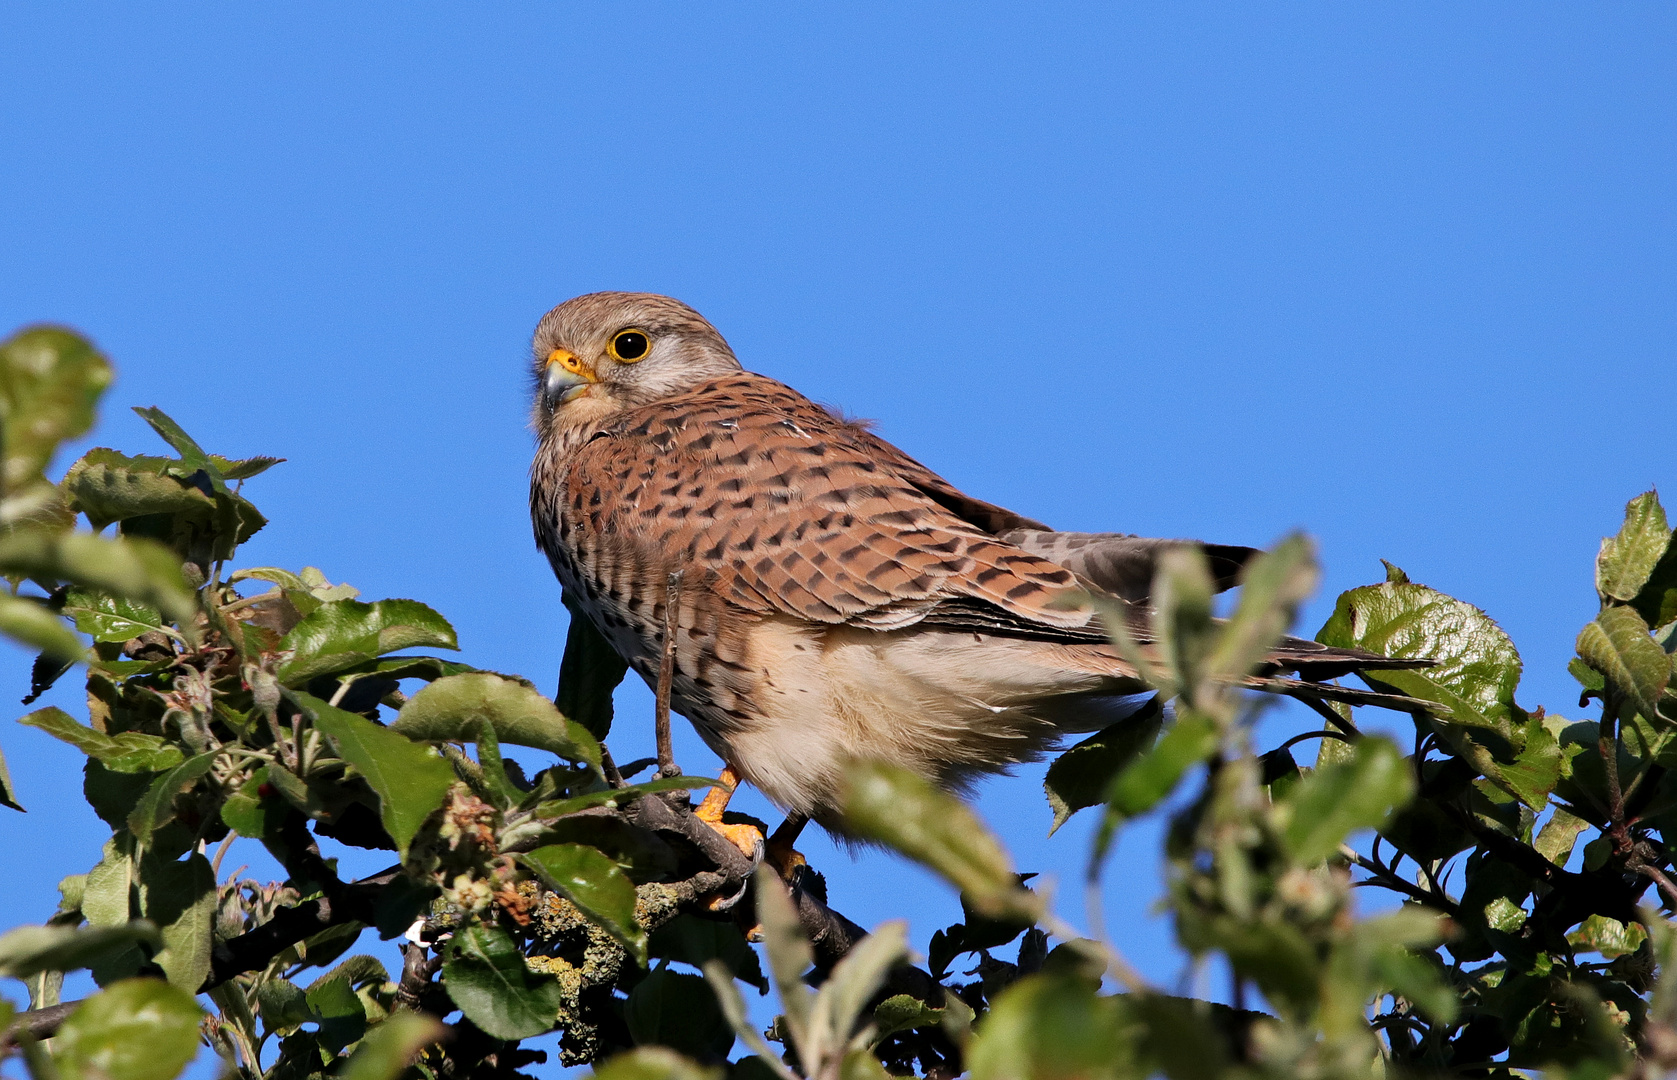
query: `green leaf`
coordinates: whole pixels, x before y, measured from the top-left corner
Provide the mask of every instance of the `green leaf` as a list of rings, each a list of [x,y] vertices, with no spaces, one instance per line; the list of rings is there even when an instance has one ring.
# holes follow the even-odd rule
[[[16,790],[9,773],[3,751],[0,751],[0,805],[22,812],[25,810],[16,799]]]
[[[67,595],[63,613],[73,618],[77,629],[100,642],[124,642],[150,631],[171,633],[157,608],[150,605],[86,590],[73,589]]]
[[[538,875],[548,887],[569,899],[586,915],[629,949],[640,963],[645,964],[647,944],[646,934],[635,918],[636,893],[634,885],[613,860],[595,849],[579,844],[557,844],[543,847],[516,857]]]
[[[1341,842],[1355,830],[1380,826],[1414,794],[1414,780],[1407,761],[1389,739],[1370,737],[1358,740],[1352,761],[1315,770],[1293,788],[1283,802],[1284,841],[1295,859],[1302,864],[1314,864],[1336,853]]]
[[[195,473],[201,471],[209,478],[212,488],[218,492],[226,492],[224,479],[219,469],[197,443],[171,418],[159,408],[154,407],[134,407],[133,411],[148,423],[158,435],[179,454],[182,468]]]
[[[1176,691],[1192,706],[1209,706],[1222,688],[1205,683],[1207,664],[1219,634],[1212,618],[1213,583],[1203,550],[1192,545],[1168,549],[1159,557],[1152,591],[1153,623],[1158,649]]]
[[[1596,587],[1603,600],[1633,601],[1640,594],[1671,542],[1671,529],[1655,492],[1650,491],[1631,500],[1626,506],[1625,519],[1617,536],[1603,540],[1596,564]]]
[[[1555,735],[1546,727],[1541,719],[1534,718],[1526,722],[1524,743],[1515,762],[1500,767],[1502,785],[1534,810],[1539,811],[1546,807],[1549,795],[1559,780],[1564,758]]]
[[[174,819],[174,797],[208,773],[218,755],[216,751],[192,757],[154,780],[143,797],[128,817],[128,829],[142,845],[150,842],[153,831]]]
[[[1205,760],[1216,748],[1219,739],[1214,721],[1206,714],[1184,711],[1153,746],[1123,769],[1112,781],[1106,793],[1106,801],[1113,811],[1129,818],[1149,811],[1170,793],[1188,769]]]
[[[277,676],[288,686],[304,685],[315,676],[336,672],[385,654],[409,647],[458,648],[457,636],[451,625],[434,610],[417,601],[396,599],[367,603],[346,599],[323,603],[307,615],[285,636],[281,647],[293,651],[293,658],[281,667]]]
[[[492,673],[476,673],[439,678],[414,696],[402,708],[392,728],[413,739],[431,741],[472,739],[482,723],[491,724],[500,743],[532,747],[598,768],[601,759],[598,742],[578,724],[566,719],[543,694],[522,682]]]
[[[55,1056],[65,1080],[174,1080],[194,1058],[198,1049],[199,1023],[203,1013],[189,992],[155,979],[132,979],[116,982],[83,1002],[66,1020],[55,1037]]]
[[[1309,539],[1295,532],[1269,551],[1258,554],[1242,571],[1240,602],[1219,635],[1208,663],[1209,677],[1229,684],[1252,672],[1292,624],[1298,605],[1314,591],[1320,575]]]
[[[44,604],[24,596],[0,593],[0,632],[25,646],[64,660],[81,661],[86,657],[87,650],[85,645],[57,614],[48,609]]]
[[[718,1003],[737,1036],[755,1054],[758,1061],[780,1080],[801,1080],[768,1046],[761,1032],[748,1016],[745,1004],[727,968],[718,961],[710,961],[704,965],[705,976],[717,998]],[[799,1000],[808,992],[799,986]]]
[[[814,994],[804,981],[813,961],[813,951],[785,885],[770,867],[760,865],[755,872],[755,889],[759,924],[770,975],[781,1001],[785,1024],[795,1047],[807,1047]],[[708,976],[712,975],[716,965],[710,963],[705,969]],[[820,1067],[820,1060],[812,1060],[812,1071]],[[728,1003],[723,1000],[724,1011],[728,1013]],[[713,986],[719,981],[712,977]]]
[[[276,832],[283,822],[288,809],[281,799],[264,798],[261,789],[267,781],[268,766],[260,766],[223,804],[220,813],[222,821],[241,836],[259,840]]]
[[[91,925],[107,927],[126,927],[131,921],[131,888],[133,877],[133,864],[131,853],[118,840],[131,844],[130,839],[119,835],[105,842],[101,859],[89,872],[84,884],[81,906],[82,913]]]
[[[451,999],[476,1026],[497,1039],[526,1039],[546,1032],[554,1026],[564,994],[554,977],[533,974],[510,936],[502,929],[470,925],[456,932],[449,945],[443,967],[443,983]]]
[[[735,1041],[734,1032],[721,1011],[716,998],[702,977],[683,974],[665,969],[652,971],[632,989],[623,1008],[625,1022],[635,1043],[641,1045],[659,1044],[687,1054],[715,1059],[725,1057]]]
[[[1085,980],[1038,974],[1019,979],[994,998],[968,1049],[966,1060],[972,1080],[1110,1080],[1145,1075],[1138,1062],[1135,1043],[1139,1026],[1127,1016],[1121,998],[1099,996]]]
[[[800,1054],[806,1060],[841,1056],[864,1010],[894,968],[908,961],[907,924],[899,919],[879,924],[836,964],[816,995],[810,1015],[809,1038],[814,1045],[800,1048]]]
[[[846,829],[858,837],[879,841],[938,872],[968,896],[976,909],[989,916],[1019,915],[1033,919],[1039,911],[1039,899],[1019,886],[1011,861],[997,839],[967,805],[907,770],[882,762],[861,761],[850,763],[844,774],[840,800]]]
[[[51,534],[38,530],[18,530],[0,538],[0,570],[44,581],[61,581],[153,607],[181,627],[181,632],[191,637],[197,605],[195,594],[186,585],[181,574],[179,557],[161,545],[141,538],[108,538],[82,532]]]
[[[1602,610],[1595,620],[1585,626],[1578,636],[1576,647],[1579,657],[1606,679],[1608,698],[1627,703],[1651,721],[1659,720],[1658,702],[1671,678],[1671,660],[1649,634],[1649,628],[1632,607],[1611,606]]]
[[[102,448],[91,451],[71,467],[61,484],[72,510],[85,514],[94,529],[99,530],[115,522],[156,515],[182,515],[188,519],[209,521],[217,511],[216,500],[197,487],[165,471],[172,462],[167,459],[151,459],[160,463],[158,468],[131,467],[124,456]]]
[[[379,798],[381,817],[403,860],[407,858],[407,847],[427,818],[441,806],[456,778],[453,769],[432,747],[415,742],[400,733],[335,707],[301,692],[294,698],[318,729],[330,739],[337,752],[360,772]]]
[[[162,940],[152,923],[141,920],[119,926],[79,928],[65,925],[21,926],[0,936],[0,977],[24,979],[43,971],[70,971],[90,966],[101,958],[141,943],[154,951],[162,947]]]
[[[360,1040],[367,1030],[367,1014],[361,998],[356,994],[349,978],[328,974],[309,987],[305,995],[305,1001],[313,1019],[319,1022],[317,1037],[322,1046],[334,1054],[351,1044]]]
[[[165,947],[153,958],[155,963],[164,970],[170,984],[195,993],[208,977],[211,962],[212,938],[217,902],[216,879],[210,863],[202,854],[193,853],[183,862],[172,862],[150,854],[140,860],[138,878],[141,913],[157,926]]]
[[[439,1021],[425,1014],[397,1010],[380,1022],[374,1025],[338,1073],[339,1080],[396,1080],[425,1047],[438,1041],[447,1031]]]
[[[56,326],[28,327],[0,343],[0,440],[3,444],[0,471],[0,522],[10,523],[41,510],[58,496],[43,474],[61,443],[85,434],[94,422],[97,402],[114,377],[110,364],[84,337]]]
[[[616,1054],[595,1068],[593,1075],[596,1080],[723,1080],[725,1073],[721,1067],[704,1067],[674,1051],[661,1046],[642,1046]]]
[[[1044,788],[1054,815],[1050,836],[1076,811],[1102,802],[1111,779],[1156,739],[1163,719],[1163,712],[1156,695],[1136,714],[1109,726],[1063,752],[1050,766],[1044,779]]]
[[[1448,1025],[1454,1022],[1460,1009],[1460,1000],[1447,981],[1441,966],[1419,951],[1437,946],[1443,939],[1446,923],[1437,915],[1410,904],[1391,913],[1359,921],[1353,931],[1340,938],[1329,961],[1324,992],[1323,1026],[1330,1038],[1352,1036],[1366,1030],[1364,1008],[1368,1001],[1389,991],[1410,1000],[1431,1022]]]
[[[37,728],[76,747],[111,770],[126,773],[153,772],[176,767],[183,759],[180,749],[158,737],[136,732],[126,732],[113,736],[106,735],[76,721],[58,707],[46,707],[19,718],[20,723]]]
[[[603,740],[610,731],[613,715],[612,694],[625,676],[627,665],[585,615],[573,606],[567,594],[566,605],[570,613],[570,623],[561,664],[556,704],[561,713],[579,723],[597,739]]]
[[[1317,641],[1334,647],[1366,649],[1381,656],[1436,660],[1435,666],[1416,671],[1380,671],[1378,680],[1406,694],[1446,706],[1457,724],[1490,729],[1511,741],[1516,720],[1514,696],[1521,674],[1520,656],[1505,633],[1482,610],[1421,585],[1387,582],[1348,591],[1340,596],[1335,611],[1316,636]]]
[[[486,722],[480,725],[475,734],[475,741],[478,747],[479,767],[494,802],[503,812],[519,804],[523,794],[511,782],[502,759],[493,725]]]
[[[211,453],[208,458],[226,480],[233,481],[248,479],[260,474],[277,464],[284,462],[286,459],[267,456],[256,456],[244,459],[232,460]]]
[[[1575,930],[1567,934],[1567,940],[1577,951],[1598,953],[1610,960],[1636,952],[1647,939],[1647,931],[1640,923],[1634,922],[1627,924],[1599,914],[1588,916]]]
[[[696,776],[679,775],[673,777],[661,778],[621,788],[609,788],[564,799],[541,803],[534,808],[534,816],[541,818],[552,819],[597,806],[608,806],[615,809],[628,805],[644,795],[673,790],[689,790],[717,785],[720,781]]]
[[[1540,831],[1533,845],[1538,852],[1555,865],[1563,867],[1570,858],[1577,838],[1589,826],[1588,822],[1565,811],[1557,808],[1553,815]]]

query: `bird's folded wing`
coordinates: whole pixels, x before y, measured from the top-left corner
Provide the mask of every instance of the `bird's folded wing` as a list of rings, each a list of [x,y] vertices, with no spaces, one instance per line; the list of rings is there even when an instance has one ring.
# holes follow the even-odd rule
[[[745,611],[788,613],[822,623],[855,623],[882,628],[913,624],[946,599],[965,598],[993,606],[1022,624],[1082,629],[1096,623],[1081,581],[1064,567],[1001,540],[953,513],[925,490],[930,473],[901,455],[880,455],[878,440],[773,380],[747,374],[709,382],[695,392],[628,413],[606,434],[577,451],[566,482],[597,537],[644,550],[645,558],[688,571],[688,587],[700,583]]]

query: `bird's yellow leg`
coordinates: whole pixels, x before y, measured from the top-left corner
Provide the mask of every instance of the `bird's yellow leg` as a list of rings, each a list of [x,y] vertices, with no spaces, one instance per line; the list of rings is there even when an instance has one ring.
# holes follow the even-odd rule
[[[723,815],[739,781],[738,774],[731,766],[725,766],[719,777],[720,783],[711,788],[695,812],[695,816],[743,852],[748,859],[755,860],[764,841],[763,834],[756,828],[748,824],[732,824],[723,822]]]

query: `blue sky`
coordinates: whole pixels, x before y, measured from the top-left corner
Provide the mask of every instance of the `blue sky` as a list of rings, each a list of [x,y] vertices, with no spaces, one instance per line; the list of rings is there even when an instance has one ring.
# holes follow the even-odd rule
[[[1339,590],[1378,578],[1380,557],[1485,609],[1511,632],[1528,662],[1521,703],[1575,712],[1565,659],[1594,606],[1590,558],[1629,497],[1677,478],[1673,456],[1677,11],[1661,4],[732,4],[104,5],[12,3],[0,18],[0,332],[41,319],[78,326],[110,353],[120,372],[95,441],[137,451],[159,445],[126,406],[159,404],[214,452],[290,459],[245,489],[274,522],[245,549],[246,564],[316,565],[368,595],[424,599],[455,621],[467,662],[553,681],[566,621],[527,526],[526,351],[535,319],[565,297],[602,288],[668,292],[715,321],[748,366],[845,408],[970,492],[1062,526],[1264,544],[1297,527],[1319,538],[1326,583],[1302,622],[1313,633]],[[46,917],[57,879],[95,862],[102,827],[79,799],[79,756],[14,725],[0,736],[28,814],[0,816],[7,922]],[[850,856],[810,841],[839,907],[864,924],[906,913],[918,943],[959,914],[947,889],[882,852]],[[1146,830],[1125,839],[1111,875],[1110,923],[1146,972],[1174,983],[1182,962],[1148,908],[1158,891],[1157,850]],[[1030,868],[1075,881],[1086,821],[1047,841],[1040,766],[984,786],[978,803]],[[650,748],[650,697],[638,685],[622,692],[618,759]],[[24,693],[28,658],[1,646],[0,685]],[[680,751],[690,772],[716,766],[684,727]]]

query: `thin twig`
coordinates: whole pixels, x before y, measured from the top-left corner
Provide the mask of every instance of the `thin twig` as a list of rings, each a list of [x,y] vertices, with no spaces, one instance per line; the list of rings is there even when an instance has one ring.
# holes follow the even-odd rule
[[[1299,743],[1313,738],[1322,739],[1333,739],[1349,743],[1351,739],[1339,731],[1325,730],[1319,730],[1299,734],[1287,740],[1277,748],[1277,751],[1284,751]]]
[[[678,614],[681,586],[682,570],[669,572],[666,588],[662,648],[657,685],[655,711],[655,727],[659,774],[666,777],[680,774],[674,758],[670,724],[670,701],[675,663],[676,635],[679,621]]]
[[[1361,733],[1351,721],[1341,716],[1321,699],[1302,695],[1295,695],[1295,699],[1303,702],[1309,707],[1327,720],[1336,728],[1348,737],[1347,741],[1360,737]]]
[[[627,785],[609,750],[605,745],[601,743],[601,765],[606,781],[611,788],[620,789]]]
[[[1643,863],[1635,868],[1637,872],[1652,879],[1658,886],[1660,891],[1668,903],[1673,909],[1677,909],[1677,884],[1659,868]]]

